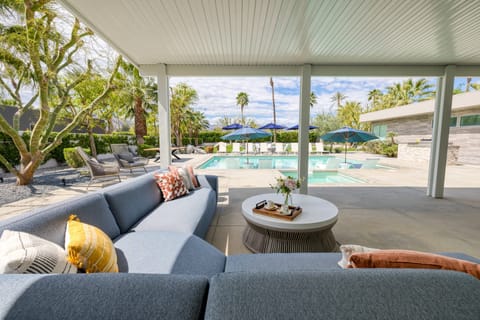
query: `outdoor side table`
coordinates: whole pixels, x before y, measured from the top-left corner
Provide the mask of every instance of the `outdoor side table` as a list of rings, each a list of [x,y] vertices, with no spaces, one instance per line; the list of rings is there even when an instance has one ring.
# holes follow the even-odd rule
[[[243,201],[242,206],[242,213],[247,223],[243,236],[243,243],[250,250],[255,253],[275,253],[302,252],[331,252],[338,251],[338,246],[333,233],[331,229],[336,222],[338,217],[338,208],[330,202],[320,198],[308,195],[296,194],[292,194],[293,198],[293,205],[302,207],[302,213],[293,220],[289,221],[254,213],[252,210],[259,201],[266,200],[272,200],[277,203],[283,203],[283,196],[279,194],[262,194],[251,197]]]

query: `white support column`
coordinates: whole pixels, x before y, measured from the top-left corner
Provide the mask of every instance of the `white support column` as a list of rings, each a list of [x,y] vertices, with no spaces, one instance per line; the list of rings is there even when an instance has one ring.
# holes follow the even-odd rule
[[[438,76],[437,80],[436,89],[435,106],[433,116],[432,138],[429,165],[428,175],[427,196],[433,196],[434,170],[435,167],[433,159],[437,159],[438,149],[433,142],[434,141],[433,137],[439,136],[438,130],[439,132],[439,119],[440,111],[439,113],[440,108],[443,86],[443,78]]]
[[[309,142],[309,132],[310,110],[311,75],[312,67],[310,64],[304,64],[301,69],[301,82],[299,114],[299,124],[298,137],[299,143],[298,166],[298,177],[303,180],[299,192],[302,194],[308,194],[308,166],[309,150],[308,146]]]
[[[442,82],[440,103],[436,103],[436,108],[434,112],[434,132],[432,134],[432,149],[430,162],[430,166],[434,167],[429,171],[432,175],[429,179],[429,184],[428,189],[431,190],[431,196],[437,198],[443,198],[446,166],[448,150],[449,127],[450,123],[451,112],[455,73],[456,68],[454,65],[450,65],[445,68],[445,71]]]
[[[167,168],[171,163],[171,138],[169,98],[169,93],[168,78],[166,72],[166,64],[159,64],[157,72],[158,98],[158,112],[159,134],[159,142],[160,162],[162,168]]]

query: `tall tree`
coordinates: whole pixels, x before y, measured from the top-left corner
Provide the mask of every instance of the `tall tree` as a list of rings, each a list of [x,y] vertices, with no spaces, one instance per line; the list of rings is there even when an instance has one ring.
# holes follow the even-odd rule
[[[134,130],[137,142],[137,144],[144,144],[144,138],[147,134],[146,112],[149,107],[149,105],[154,104],[154,99],[155,99],[152,88],[152,83],[141,76],[139,70],[132,64],[123,62],[120,69],[119,78],[122,84],[119,89],[121,90],[121,94],[124,100],[124,105],[126,114],[134,116]]]
[[[312,109],[314,105],[317,104],[317,97],[315,93],[313,92],[311,92],[310,97],[310,106]]]
[[[92,65],[88,62],[84,68],[74,62],[75,55],[84,44],[84,39],[93,35],[92,31],[83,27],[76,18],[70,27],[70,34],[66,35],[58,29],[58,22],[62,20],[62,29],[66,29],[66,23],[51,6],[52,0],[26,0],[22,2],[18,1],[5,1],[0,4],[3,13],[11,15],[7,22],[0,26],[0,73],[0,86],[15,102],[17,109],[17,119],[19,119],[24,111],[31,108],[38,102],[39,118],[33,128],[28,142],[24,141],[18,131],[17,120],[11,125],[0,115],[0,130],[11,138],[20,155],[20,165],[19,170],[0,153],[0,161],[17,179],[17,185],[30,184],[36,170],[51,151],[61,144],[63,138],[81,123],[86,114],[97,106],[113,89],[113,77],[121,60],[119,58],[101,93],[87,106],[78,113],[73,120],[57,133],[52,133],[61,110],[64,110],[71,100],[71,93],[74,88],[87,79],[92,72]],[[26,88],[35,91],[31,98],[24,102],[20,94]],[[81,69],[76,78],[65,77],[67,73],[75,69]]]
[[[333,103],[337,110],[340,108],[343,102],[347,97],[348,96],[346,96],[340,92],[336,92],[330,99],[331,102]]]
[[[192,88],[185,83],[179,83],[174,87],[170,89],[171,93],[170,106],[170,112],[172,133],[175,137],[175,141],[177,146],[183,146],[183,135],[186,131],[188,127],[188,120],[187,113],[191,108],[192,105],[195,104],[198,99],[198,96],[196,90]]]
[[[379,105],[381,104],[383,93],[378,89],[374,89],[368,92],[368,100],[370,103],[370,107],[371,111],[372,111],[378,110]]]
[[[270,82],[272,98],[273,119],[274,126],[276,126],[276,109],[275,104],[274,87],[274,83],[272,77],[270,77]],[[276,130],[274,127],[273,132],[273,142],[276,143]]]
[[[358,129],[360,129],[360,115],[362,111],[361,105],[359,102],[351,101],[347,101],[344,105],[339,108],[337,112],[337,115],[343,125]]]
[[[241,109],[241,113],[242,125],[245,125],[244,112],[243,114],[244,107],[248,105],[249,103],[249,98],[247,93],[245,92],[240,92],[237,94],[236,101],[237,105],[239,105]]]

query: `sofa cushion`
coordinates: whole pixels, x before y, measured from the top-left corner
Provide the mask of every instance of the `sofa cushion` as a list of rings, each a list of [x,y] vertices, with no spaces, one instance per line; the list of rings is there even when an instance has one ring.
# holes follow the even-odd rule
[[[232,319],[391,319],[478,319],[480,308],[478,301],[480,294],[480,281],[466,274],[450,271],[399,269],[358,269],[348,270],[339,269],[335,270],[322,270],[314,272],[224,273],[215,276],[211,279],[205,315],[205,319]]]
[[[213,218],[216,211],[216,200],[215,193],[212,189],[203,187],[191,192],[187,195],[172,201],[164,202],[143,219],[135,226],[131,229],[138,231],[175,231],[188,233],[192,233],[202,238],[206,235],[210,223]]]
[[[149,173],[136,178],[130,179],[129,180],[104,189],[103,193],[120,228],[121,233],[125,233],[138,221],[157,207],[159,203],[163,201],[162,195],[155,182],[153,174]]]
[[[2,295],[0,302],[0,319],[155,319],[198,319],[202,317],[208,285],[208,278],[200,276],[178,275],[125,274],[78,274],[74,275],[4,275],[0,284],[0,291]]]
[[[139,273],[151,273],[198,274],[210,276],[223,271],[225,266],[225,257],[222,253],[212,246],[198,237],[184,233],[170,232],[156,232],[142,231],[128,233],[121,236],[115,241],[120,272]]]
[[[225,268],[225,272],[266,272],[270,271],[274,272],[287,271],[313,271],[323,269],[339,269],[337,263],[341,257],[341,253],[270,253],[268,254],[248,254],[227,256]]]
[[[380,250],[372,252],[355,253],[350,256],[350,267],[355,268],[395,268],[438,269],[459,271],[467,273],[479,279],[480,281],[480,264],[475,263],[468,261],[443,256],[436,254],[415,251],[407,250]]]
[[[2,221],[0,228],[0,233],[7,229],[25,232],[36,235],[42,238],[53,242],[63,247],[65,240],[65,232],[68,219],[71,214],[75,214],[84,222],[95,226],[101,229],[111,238],[117,237],[120,233],[118,226],[112,213],[109,208],[108,204],[102,194],[98,193],[91,193],[80,197],[71,199],[35,210],[29,213],[19,215],[7,220]]]
[[[84,270],[86,273],[107,272],[118,272],[117,257],[112,241],[102,230],[93,226],[81,222],[76,215],[72,215],[67,224],[65,240],[65,246],[68,256],[68,261],[74,264],[79,268]]]
[[[77,273],[77,268],[66,260],[66,253],[64,249],[58,245],[54,243],[30,234],[16,231],[4,230],[0,239],[0,273],[24,273],[28,274],[35,273]]]

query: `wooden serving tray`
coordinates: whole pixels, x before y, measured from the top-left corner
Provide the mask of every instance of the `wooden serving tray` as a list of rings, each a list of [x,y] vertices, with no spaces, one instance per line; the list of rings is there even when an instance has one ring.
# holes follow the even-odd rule
[[[256,209],[258,208],[254,208],[251,210],[255,213],[264,215],[280,219],[291,221],[297,217],[302,211],[302,208],[295,209],[298,207],[293,206],[289,206],[290,211],[291,209],[291,214],[289,215],[282,215],[279,210],[280,210],[281,204],[275,203],[275,205],[279,208],[275,210],[269,210],[264,208]]]

